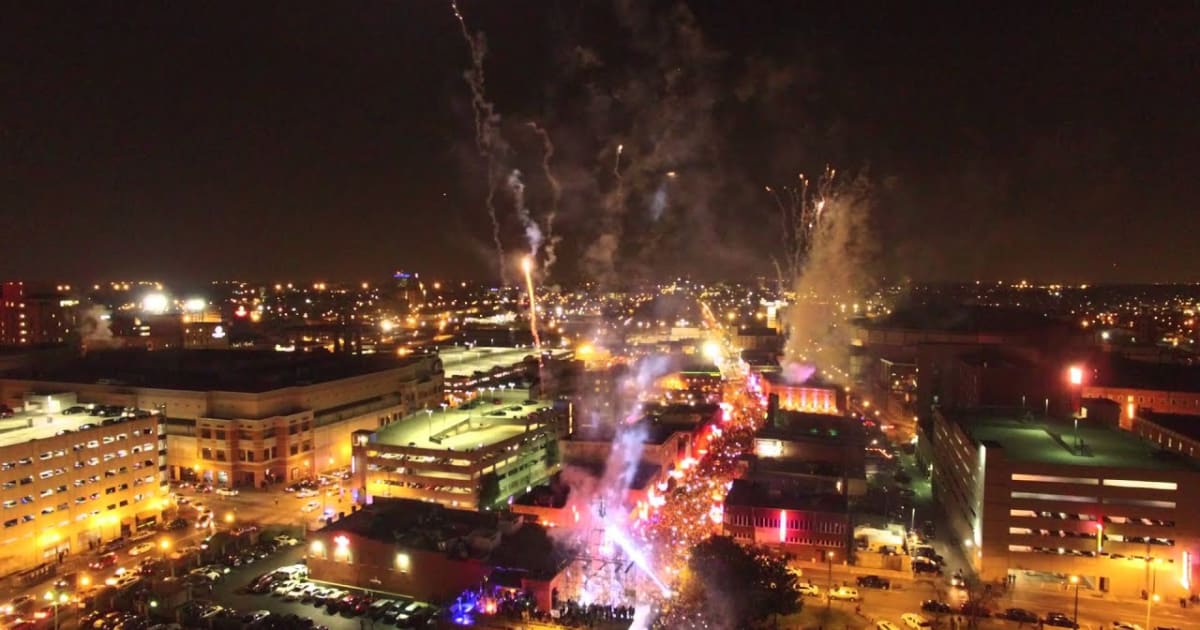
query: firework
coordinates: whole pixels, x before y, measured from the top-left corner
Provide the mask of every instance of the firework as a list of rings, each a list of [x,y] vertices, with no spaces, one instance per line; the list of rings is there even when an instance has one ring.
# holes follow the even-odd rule
[[[781,191],[765,185],[764,190],[771,195],[780,214],[782,226],[781,237],[783,248],[783,262],[772,256],[781,291],[785,290],[801,273],[820,227],[826,201],[832,197],[837,170],[827,168],[814,184],[802,173],[798,175],[799,184],[795,186],[784,186]]]
[[[537,329],[536,306],[536,301],[532,275],[533,267],[533,256],[527,256],[522,260],[522,264],[529,298],[529,305],[530,327],[533,340],[537,355],[539,367],[540,368],[542,364],[542,359],[540,339]]]
[[[494,202],[496,188],[502,176],[498,155],[507,152],[507,145],[499,131],[500,117],[491,101],[487,99],[483,64],[486,53],[486,40],[482,32],[472,35],[455,0],[451,0],[450,6],[461,27],[461,32],[470,52],[471,66],[463,75],[471,91],[476,135],[475,139],[478,151],[487,160],[488,193],[485,199],[485,205],[492,224],[492,235],[498,258],[502,278],[504,274],[504,250],[500,235],[500,225]]]

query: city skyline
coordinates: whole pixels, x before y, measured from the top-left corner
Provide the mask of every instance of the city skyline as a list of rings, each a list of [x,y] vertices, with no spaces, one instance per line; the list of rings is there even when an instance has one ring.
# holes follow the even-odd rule
[[[2,28],[10,67],[0,110],[0,193],[10,233],[7,275],[32,281],[154,277],[195,283],[212,277],[370,279],[392,268],[437,269],[448,277],[496,281],[502,277],[486,206],[489,158],[479,152],[470,85],[462,77],[471,64],[467,35],[486,34],[484,96],[496,116],[491,185],[508,268],[527,247],[525,224],[513,196],[512,171],[519,171],[527,214],[544,229],[554,204],[551,177],[562,187],[555,228],[558,259],[545,281],[773,276],[781,219],[770,194],[828,167],[869,179],[868,244],[848,262],[889,281],[1032,279],[1066,283],[1196,282],[1196,177],[1194,102],[1194,8],[949,9],[929,11],[695,3],[642,5],[462,3],[462,27],[446,2],[330,7],[299,3],[280,9],[231,5],[51,9],[35,5],[15,10]],[[542,168],[545,147],[532,122],[555,146],[548,178]]]

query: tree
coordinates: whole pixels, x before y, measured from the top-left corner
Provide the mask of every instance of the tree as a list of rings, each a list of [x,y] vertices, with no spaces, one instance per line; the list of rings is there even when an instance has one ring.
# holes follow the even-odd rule
[[[688,575],[680,595],[677,614],[689,619],[703,619],[713,626],[720,628],[749,628],[775,615],[795,613],[800,609],[800,603],[795,577],[788,569],[785,561],[761,548],[749,548],[741,546],[728,537],[713,536],[696,544],[692,549],[688,564]]]

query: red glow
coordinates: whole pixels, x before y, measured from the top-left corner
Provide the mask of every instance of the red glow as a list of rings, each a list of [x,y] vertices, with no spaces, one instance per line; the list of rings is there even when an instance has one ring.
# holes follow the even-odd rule
[[[1082,385],[1083,381],[1083,368],[1079,366],[1071,366],[1068,370],[1068,376],[1069,382],[1073,385]]]
[[[780,510],[779,540],[781,543],[786,542],[787,520],[787,510]]]

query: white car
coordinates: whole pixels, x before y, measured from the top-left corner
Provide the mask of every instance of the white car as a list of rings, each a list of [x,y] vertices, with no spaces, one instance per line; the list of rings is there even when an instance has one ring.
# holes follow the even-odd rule
[[[809,583],[797,584],[797,589],[800,595],[807,597],[819,597],[821,592],[819,587],[815,584]]]
[[[319,502],[314,501],[310,501],[301,508],[301,512],[306,513],[310,513],[321,509],[321,505]]]
[[[914,613],[906,613],[901,616],[901,620],[905,625],[907,627],[916,630],[928,630],[932,628],[931,622],[922,616]]]
[[[295,493],[296,497],[301,499],[314,497],[319,495],[318,491],[311,489],[303,489]]]
[[[206,513],[197,518],[194,525],[196,529],[201,529],[209,527],[213,523],[212,514]]]
[[[227,488],[219,488],[215,491],[217,495],[230,497],[239,495],[239,491],[235,489]]]
[[[836,600],[857,601],[859,600],[859,595],[856,588],[842,586],[834,589],[829,592],[829,597]]]
[[[298,582],[293,580],[288,580],[279,584],[273,589],[272,594],[278,596],[284,596],[294,588]]]
[[[1113,630],[1143,630],[1141,625],[1129,622],[1114,621],[1112,625]]]
[[[153,543],[149,542],[143,542],[131,547],[128,552],[130,556],[137,556],[152,551],[155,547]]]
[[[274,540],[278,545],[283,546],[289,546],[289,547],[298,545],[299,541],[295,538],[290,536],[284,535],[279,535]]]
[[[900,630],[899,627],[888,621],[884,620],[878,622],[876,626],[876,630]]]

